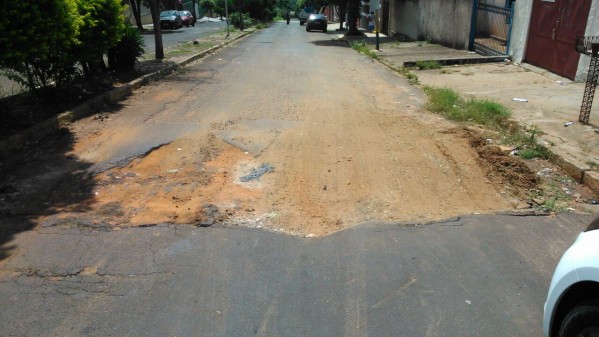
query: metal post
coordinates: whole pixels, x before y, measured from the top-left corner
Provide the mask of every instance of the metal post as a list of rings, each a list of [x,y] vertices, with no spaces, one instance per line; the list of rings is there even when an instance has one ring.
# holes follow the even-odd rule
[[[469,50],[474,50],[475,35],[476,31],[478,12],[478,8],[479,0],[474,0],[473,3],[473,10],[471,18],[470,32],[469,41]]]
[[[580,112],[579,121],[585,124],[588,124],[593,101],[599,75],[599,43],[593,43],[592,46],[591,60],[582,103]]]

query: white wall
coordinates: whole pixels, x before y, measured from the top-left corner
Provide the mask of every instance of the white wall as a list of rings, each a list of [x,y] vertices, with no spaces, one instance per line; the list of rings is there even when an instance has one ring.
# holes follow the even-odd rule
[[[512,61],[516,63],[521,63],[524,57],[526,49],[533,4],[533,1],[516,1],[515,4],[514,15],[510,45],[510,56],[512,57]]]
[[[587,27],[585,32],[585,36],[599,36],[599,0],[593,0],[592,2],[590,11],[587,23]],[[575,79],[576,81],[585,82],[587,78],[588,70],[590,62],[590,57],[585,55],[581,55],[579,62],[577,73]]]

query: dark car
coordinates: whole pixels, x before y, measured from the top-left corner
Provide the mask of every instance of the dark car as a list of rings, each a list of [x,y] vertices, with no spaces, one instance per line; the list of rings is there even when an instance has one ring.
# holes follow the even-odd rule
[[[182,27],[183,26],[182,19],[178,11],[174,10],[168,10],[166,11],[162,11],[160,14],[160,23],[162,28],[169,27],[167,28],[177,29]]]
[[[322,14],[311,14],[306,22],[306,31],[317,30],[321,30],[326,33],[327,31],[327,17]]]
[[[184,10],[183,11],[179,11],[182,21],[182,24],[186,26],[187,27],[191,26],[195,26],[196,20],[194,16],[189,12],[191,11]]]

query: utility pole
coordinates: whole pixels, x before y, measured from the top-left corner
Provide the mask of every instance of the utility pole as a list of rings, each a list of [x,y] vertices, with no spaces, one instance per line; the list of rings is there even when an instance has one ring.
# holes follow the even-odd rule
[[[226,37],[227,39],[230,35],[229,30],[229,25],[228,16],[229,18],[228,11],[228,0],[224,0],[225,5],[225,9],[226,25],[226,32],[227,32]]]

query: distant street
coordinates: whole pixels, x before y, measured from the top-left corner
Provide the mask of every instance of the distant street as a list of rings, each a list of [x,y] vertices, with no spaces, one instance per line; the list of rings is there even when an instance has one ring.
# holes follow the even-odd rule
[[[226,22],[215,19],[207,22],[205,18],[203,22],[197,22],[195,26],[185,27],[176,30],[166,29],[162,29],[162,36],[164,48],[168,48],[182,42],[193,41],[193,40],[203,36],[208,35],[216,31],[226,28]],[[21,90],[19,85],[4,76],[0,76],[0,96],[5,95],[10,95],[16,93]],[[143,35],[143,39],[145,46],[146,53],[154,54],[155,46],[155,38],[152,32],[148,32]],[[146,25],[145,29],[151,29],[151,25]]]
[[[211,21],[197,22],[195,26],[183,27],[179,29],[161,29],[164,48],[167,48],[182,42],[188,42],[203,36],[208,35],[216,31],[226,28],[226,22],[215,19]],[[150,52],[154,51],[155,45],[155,39],[153,34],[151,25],[146,25],[143,27],[149,30],[143,36],[146,52]]]

